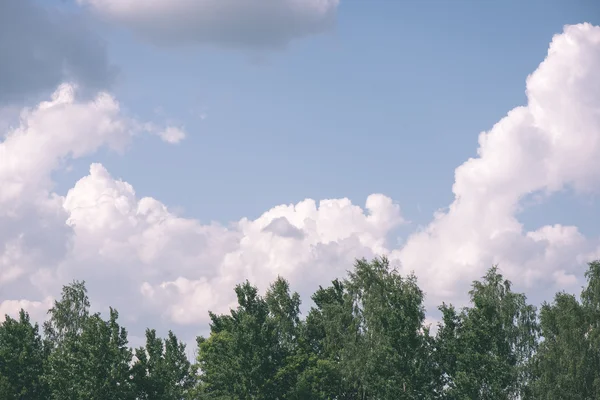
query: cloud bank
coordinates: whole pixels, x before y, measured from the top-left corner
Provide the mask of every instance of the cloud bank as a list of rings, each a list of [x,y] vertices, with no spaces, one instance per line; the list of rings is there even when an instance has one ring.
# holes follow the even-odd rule
[[[362,208],[347,199],[310,200],[274,207],[253,221],[245,218],[226,226],[180,217],[155,198],[138,198],[132,185],[114,177],[101,164],[92,164],[88,175],[81,178],[66,194],[53,193],[52,172],[64,167],[66,160],[90,154],[105,146],[119,150],[145,129],[171,143],[178,137],[170,128],[158,128],[124,116],[115,98],[104,92],[89,101],[78,100],[73,86],[61,85],[50,100],[23,111],[19,126],[10,130],[0,147],[0,312],[15,312],[20,306],[36,310],[58,293],[61,285],[73,279],[87,279],[94,305],[115,305],[133,329],[172,323],[197,329],[207,324],[207,310],[226,311],[234,299],[232,286],[247,278],[262,288],[279,275],[289,278],[293,288],[308,296],[316,287],[344,274],[355,258],[387,254],[403,273],[415,271],[431,307],[443,300],[463,301],[467,286],[493,263],[499,263],[505,275],[531,294],[548,297],[559,287],[576,290],[586,261],[600,256],[600,239],[585,237],[573,226],[551,225],[527,232],[517,218],[523,199],[533,193],[551,194],[565,189],[587,194],[600,188],[600,33],[600,27],[582,24],[566,27],[563,33],[554,37],[545,60],[527,79],[527,104],[512,110],[489,131],[480,134],[478,155],[455,169],[454,200],[445,212],[440,211],[424,230],[413,234],[397,249],[386,240],[404,220],[399,204],[381,194],[370,195]]]
[[[159,0],[149,2],[143,0],[76,0],[79,4],[89,7],[93,12],[108,20],[129,28],[137,34],[155,43],[163,45],[194,44],[211,44],[229,47],[259,49],[271,49],[283,47],[295,39],[324,32],[331,28],[334,22],[339,0]]]

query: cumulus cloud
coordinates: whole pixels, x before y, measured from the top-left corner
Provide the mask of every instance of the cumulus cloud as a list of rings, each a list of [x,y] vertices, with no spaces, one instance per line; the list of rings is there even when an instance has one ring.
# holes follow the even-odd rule
[[[69,255],[74,233],[68,224],[69,212],[64,208],[65,198],[53,192],[52,172],[64,166],[69,159],[79,158],[93,153],[103,146],[122,151],[134,135],[143,133],[146,124],[124,115],[116,99],[108,93],[101,92],[92,99],[78,101],[76,86],[63,83],[52,95],[50,100],[42,102],[35,107],[23,109],[18,120],[13,124],[0,143],[0,281],[3,297],[8,298],[26,293],[26,289],[38,287],[48,280],[48,271],[54,271]]]
[[[180,128],[176,127],[169,126],[164,129],[157,131],[158,136],[166,142],[173,144],[176,144],[180,142],[185,139],[186,135],[185,131]]]
[[[105,18],[132,29],[136,33],[156,43],[163,44],[212,44],[230,47],[259,49],[280,48],[294,39],[323,32],[330,28],[334,21],[339,0],[158,0],[149,3],[144,0],[76,0],[79,4],[87,6]]]
[[[344,274],[355,258],[386,254],[406,273],[414,270],[427,294],[428,306],[435,306],[442,300],[464,301],[467,286],[492,264],[498,262],[505,275],[530,294],[549,296],[559,287],[575,290],[581,281],[583,263],[600,254],[600,240],[586,237],[575,226],[551,225],[527,231],[517,217],[525,197],[538,193],[548,195],[565,189],[586,193],[600,188],[600,40],[600,27],[583,24],[568,27],[553,39],[546,59],[527,80],[527,104],[511,111],[489,131],[480,134],[478,156],[456,168],[453,203],[421,231],[413,233],[400,248],[387,239],[404,220],[399,206],[383,194],[371,194],[361,208],[347,199],[310,200],[275,207],[253,220],[245,218],[227,226],[179,217],[157,199],[137,196],[132,185],[113,177],[102,164],[94,164],[66,195],[52,193],[51,171],[62,166],[65,158],[89,154],[101,146],[119,148],[146,125],[124,117],[113,97],[103,93],[90,102],[76,102],[68,85],[60,88],[51,100],[23,113],[19,127],[12,129],[0,146],[0,272],[1,310],[15,310],[20,305],[33,307],[58,294],[59,286],[74,278],[87,280],[95,305],[115,305],[134,333],[146,326],[160,326],[160,321],[193,327],[194,333],[207,322],[207,311],[225,312],[235,299],[231,288],[246,278],[263,288],[280,274],[307,298],[317,286]]]
[[[21,309],[27,310],[31,318],[35,321],[43,321],[49,308],[53,306],[54,299],[52,297],[48,297],[40,301],[16,300],[7,300],[0,303],[0,321],[4,321],[6,315],[12,316],[14,318],[18,315]]]
[[[513,109],[489,131],[479,135],[478,157],[470,159],[456,169],[453,190],[455,197],[447,212],[440,212],[426,229],[411,236],[404,247],[394,252],[405,268],[417,270],[431,293],[441,297],[454,296],[464,292],[464,286],[492,263],[499,263],[508,276],[526,287],[574,283],[581,274],[581,263],[585,257],[576,260],[578,255],[588,254],[598,242],[583,237],[576,227],[558,225],[541,227],[534,232],[526,232],[516,217],[523,199],[533,193],[551,194],[563,190],[583,192],[598,191],[600,184],[600,27],[582,24],[566,27],[563,33],[553,38],[546,58],[527,79],[527,105]]]
[[[57,85],[66,80],[76,82],[92,90],[103,89],[109,85],[115,76],[115,69],[109,64],[104,46],[87,28],[81,16],[64,13],[50,7],[45,8],[33,0],[1,0],[0,5],[0,47],[2,51],[2,61],[0,65],[0,106],[15,103],[22,104],[26,101],[52,91]]]

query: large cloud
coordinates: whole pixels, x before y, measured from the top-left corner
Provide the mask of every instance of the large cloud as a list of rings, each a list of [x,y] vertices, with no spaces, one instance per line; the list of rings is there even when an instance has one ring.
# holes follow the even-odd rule
[[[94,90],[106,88],[114,78],[115,70],[108,62],[104,46],[86,27],[80,16],[64,13],[52,8],[44,8],[32,0],[1,0],[0,5],[0,49],[2,49],[2,60],[0,64],[0,106],[15,102],[21,104],[26,101],[51,91],[59,84],[65,80],[73,81]]]
[[[598,242],[585,239],[575,227],[558,225],[541,227],[533,232],[525,232],[517,217],[523,198],[534,193],[551,194],[561,190],[596,191],[600,188],[600,46],[600,28],[589,24],[566,26],[563,34],[555,36],[549,48],[547,57],[527,80],[527,105],[513,109],[489,131],[480,134],[478,157],[469,160],[455,170],[454,199],[447,212],[441,212],[425,230],[410,237],[405,247],[395,252],[406,268],[415,269],[427,284],[433,296],[446,297],[465,292],[464,285],[493,263],[499,263],[508,276],[526,287],[556,284],[562,288],[576,282],[576,276],[581,274],[581,262]]]
[[[550,296],[558,287],[577,290],[585,261],[600,254],[598,238],[586,238],[573,226],[551,225],[527,232],[517,218],[524,198],[535,193],[551,194],[561,190],[593,191],[600,186],[600,28],[585,24],[568,27],[552,41],[547,58],[527,80],[528,105],[514,109],[493,128],[480,136],[478,155],[457,168],[454,187],[455,201],[422,231],[412,234],[401,248],[395,248],[386,240],[403,221],[399,206],[381,194],[370,195],[362,208],[345,199],[312,201],[274,207],[255,220],[244,219],[227,226],[178,217],[157,199],[137,197],[132,185],[112,177],[102,165],[94,164],[66,195],[52,194],[51,170],[62,167],[61,159],[89,154],[104,144],[118,148],[145,125],[123,117],[115,100],[104,93],[91,103],[74,101],[69,85],[59,89],[53,100],[23,114],[21,126],[11,131],[0,147],[0,290],[3,294],[0,310],[14,310],[20,304],[38,309],[57,293],[60,285],[74,278],[87,279],[95,305],[116,305],[135,334],[145,325],[177,324],[195,329],[206,324],[208,310],[223,311],[231,304],[233,285],[247,278],[263,288],[279,274],[290,279],[293,288],[307,296],[319,285],[343,274],[356,257],[388,254],[404,272],[414,270],[427,294],[430,307],[442,300],[463,301],[469,281],[477,278],[493,263],[499,263],[506,275],[534,296]]]
[[[138,121],[123,114],[117,101],[109,93],[101,92],[91,100],[79,101],[76,97],[76,86],[64,83],[53,94],[51,100],[42,102],[35,108],[23,110],[16,126],[8,131],[0,145],[0,281],[3,297],[22,295],[28,286],[43,287],[47,279],[42,279],[43,271],[53,271],[70,256],[74,231],[66,224],[69,214],[64,207],[65,199],[53,192],[52,172],[66,165],[69,159],[78,158],[91,154],[103,146],[122,151],[134,135],[147,132],[161,136],[165,130],[178,129],[174,127],[160,128],[155,125]]]
[[[330,28],[334,20],[339,0],[157,0],[150,2],[143,0],[77,0],[80,4],[89,6],[94,11],[106,18],[128,27],[137,33],[157,43],[170,44],[204,43],[228,46],[258,49],[277,48],[284,46],[293,39],[322,32]]]

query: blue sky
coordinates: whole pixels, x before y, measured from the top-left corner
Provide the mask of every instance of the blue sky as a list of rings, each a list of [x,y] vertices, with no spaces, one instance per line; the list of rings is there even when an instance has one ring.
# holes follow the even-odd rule
[[[139,140],[125,157],[114,154],[93,155],[92,160],[103,162],[115,175],[132,182],[140,194],[153,196],[195,218],[228,222],[246,216],[256,217],[275,204],[294,203],[308,197],[316,199],[347,197],[361,205],[370,193],[381,192],[400,202],[409,220],[425,225],[434,211],[450,203],[454,168],[475,154],[478,133],[488,129],[512,108],[525,103],[524,81],[546,55],[549,39],[567,24],[600,20],[593,1],[472,2],[349,1],[341,3],[335,29],[326,34],[291,43],[287,49],[263,55],[259,63],[252,54],[213,47],[166,49],[144,43],[126,31],[109,26],[101,30],[111,62],[121,70],[114,91],[129,111],[146,119],[156,118],[157,109],[184,126],[190,134],[185,144],[165,150],[156,140]],[[597,214],[597,203],[570,198],[581,207],[565,208],[561,196],[527,212],[524,219],[534,227],[550,209],[556,222],[576,223],[591,234],[589,212]],[[63,180],[66,188],[87,169],[87,158]]]
[[[600,256],[600,200],[600,120],[596,117],[600,101],[600,7],[594,0],[477,2],[469,1],[247,0],[207,1],[190,6],[186,1],[98,0],[59,1],[11,0],[0,5],[0,46],[8,49],[0,69],[0,202],[0,315],[24,306],[39,317],[67,280],[85,279],[100,308],[115,305],[136,334],[149,322],[160,328],[174,324],[191,338],[206,324],[207,310],[227,310],[233,284],[249,278],[263,289],[276,275],[284,275],[306,299],[314,288],[344,274],[356,257],[390,256],[403,273],[415,272],[427,294],[429,311],[442,301],[465,302],[468,285],[494,263],[537,303],[561,289],[576,292],[581,285],[585,262]],[[177,128],[184,140],[170,139],[164,134]]]

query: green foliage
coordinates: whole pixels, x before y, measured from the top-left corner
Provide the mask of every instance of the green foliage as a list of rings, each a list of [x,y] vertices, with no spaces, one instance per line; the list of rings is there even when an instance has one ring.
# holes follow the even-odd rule
[[[429,362],[432,342],[428,330],[423,327],[425,316],[423,302],[424,296],[414,276],[404,278],[390,268],[388,259],[377,259],[370,263],[363,259],[357,262],[346,283],[348,290],[347,301],[351,302],[354,319],[351,334],[347,339],[346,345],[351,352],[346,359],[345,371],[349,378],[360,382],[360,392],[362,397],[381,399],[400,399],[425,398],[434,395],[436,391],[435,382],[431,379],[434,365]]]
[[[146,346],[139,348],[135,351],[136,361],[132,368],[132,374],[137,395],[135,399],[151,399],[178,400],[188,397],[194,385],[194,377],[191,364],[186,355],[186,345],[181,343],[173,333],[169,332],[167,339],[163,340],[157,337],[155,331],[148,329],[146,333]]]
[[[110,309],[107,321],[98,313],[92,314],[84,282],[73,282],[63,288],[62,296],[49,311],[42,335],[23,310],[17,319],[7,317],[0,327],[0,400],[193,400],[208,399],[297,400],[438,399],[461,400],[473,399],[494,400],[530,399],[551,400],[587,400],[600,398],[600,262],[590,263],[580,298],[559,291],[552,303],[543,303],[539,316],[523,294],[513,292],[511,285],[493,266],[480,281],[473,281],[469,306],[459,310],[445,303],[439,309],[443,318],[434,337],[425,324],[424,295],[413,275],[400,276],[385,258],[370,260],[358,260],[345,279],[335,279],[328,287],[320,287],[312,296],[313,305],[303,320],[300,313],[300,295],[291,292],[287,280],[277,278],[263,296],[248,281],[235,287],[238,306],[225,315],[210,314],[210,336],[197,338],[198,352],[196,363],[192,364],[186,355],[186,347],[171,331],[164,340],[151,329],[146,330],[146,345],[133,351],[128,344],[127,331],[119,325],[117,310]]]
[[[529,394],[531,379],[528,368],[536,348],[538,327],[535,308],[527,304],[525,295],[512,292],[510,282],[503,279],[494,266],[488,272],[481,281],[474,281],[470,294],[472,306],[459,313],[452,307],[444,305],[440,307],[443,317],[443,322],[439,329],[437,344],[438,348],[438,355],[446,388],[442,398],[453,399],[473,398],[482,399],[512,399],[525,398]]]
[[[259,295],[257,289],[247,282],[235,288],[239,304],[236,310],[231,310],[231,315],[218,316],[211,313],[211,333],[208,339],[198,338],[198,364],[201,371],[201,379],[202,391],[207,398],[231,398],[274,399],[283,398],[295,379],[294,370],[289,367],[296,350],[298,333],[300,300],[297,294],[290,295],[288,283],[282,279],[278,279],[271,287],[264,299]]]
[[[195,382],[194,370],[185,353],[185,346],[170,332],[168,338],[163,341],[150,329],[147,335],[147,346],[136,351],[137,360],[133,362],[132,350],[128,346],[127,331],[118,324],[118,312],[111,307],[108,320],[103,320],[100,314],[89,314],[90,304],[84,282],[75,282],[63,288],[62,296],[49,311],[50,318],[44,325],[45,337],[43,341],[39,334],[37,325],[32,325],[27,314],[21,310],[19,321],[7,317],[0,327],[0,399],[19,400],[55,399],[60,400],[127,400],[150,399],[179,400],[187,397]]]
[[[545,339],[540,345],[540,349],[536,358],[536,369],[535,398],[550,400],[558,399],[575,400],[600,399],[600,262],[592,262],[586,274],[588,282],[581,295],[581,304],[573,295],[558,292],[552,304],[544,303],[540,314],[542,335]]]
[[[46,354],[37,324],[31,324],[29,315],[21,310],[18,321],[8,316],[0,327],[0,399],[13,400],[38,400],[46,399],[48,394],[46,385],[42,381],[43,368],[46,358]]]
[[[307,319],[306,339],[309,344],[308,348],[319,362],[309,370],[310,376],[314,376],[314,368],[327,372],[332,378],[325,380],[322,386],[334,391],[326,394],[323,398],[337,397],[363,399],[397,399],[432,398],[438,390],[438,381],[435,377],[435,366],[432,362],[433,339],[423,324],[424,320],[423,293],[418,287],[414,275],[404,278],[391,268],[386,258],[371,261],[358,260],[348,278],[342,282],[335,280],[328,289],[320,288],[313,297],[316,306],[310,312]],[[316,393],[326,393],[322,388]]]
[[[111,399],[133,399],[134,395],[129,376],[129,365],[131,361],[131,352],[127,345],[127,331],[117,323],[118,313],[111,308],[109,321],[105,321],[97,314],[90,315],[87,293],[83,282],[75,282],[64,287],[62,297],[49,312],[50,318],[45,327],[51,352],[49,356],[45,376],[51,392],[50,397],[57,400],[86,399],[92,400]]]

